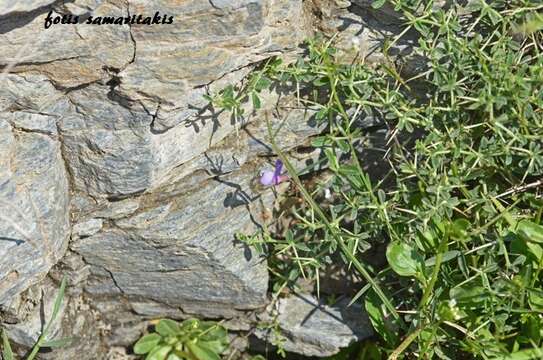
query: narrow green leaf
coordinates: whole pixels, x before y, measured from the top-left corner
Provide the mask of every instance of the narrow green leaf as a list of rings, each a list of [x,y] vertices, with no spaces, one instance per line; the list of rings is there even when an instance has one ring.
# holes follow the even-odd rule
[[[62,279],[61,284],[59,289],[54,303],[52,315],[47,327],[45,328],[48,329],[53,321],[56,319],[61,308],[65,293],[65,290],[67,282],[65,275]],[[46,332],[46,331],[41,335],[44,336]]]
[[[461,252],[457,250],[453,250],[443,253],[441,262],[444,263],[454,259],[461,255]],[[434,257],[429,258],[425,261],[425,265],[428,267],[430,266],[434,266],[436,262],[436,256],[432,256]]]
[[[14,360],[14,355],[6,333],[5,330],[2,330],[2,354],[3,360]]]
[[[389,329],[389,325],[386,320],[384,315],[383,310],[382,302],[373,290],[369,290],[365,298],[365,308],[374,329],[382,338],[389,346],[394,346],[397,342],[397,337],[395,333]]]
[[[472,305],[483,302],[487,299],[489,295],[486,291],[484,287],[480,286],[467,285],[463,287],[457,287],[450,290],[449,294],[451,299],[454,299],[457,303],[462,304]]]

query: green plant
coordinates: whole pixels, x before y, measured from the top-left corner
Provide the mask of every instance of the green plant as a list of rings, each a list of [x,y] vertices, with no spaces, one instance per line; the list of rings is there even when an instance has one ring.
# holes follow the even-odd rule
[[[252,103],[253,109],[257,110],[261,108],[261,104],[260,93],[271,85],[271,81],[268,77],[267,74],[273,71],[274,68],[280,65],[280,60],[276,59],[270,59],[264,65],[263,69],[253,71],[246,81],[238,86],[230,85],[225,88],[218,93],[214,95],[205,94],[204,97],[212,106],[221,111],[227,111],[231,113],[237,135],[239,138],[239,125],[242,121],[245,111],[242,105],[250,99]]]
[[[260,233],[242,238],[268,255],[277,289],[294,284],[298,276],[316,279],[337,257],[367,281],[352,301],[362,301],[380,340],[371,346],[371,353],[394,359],[404,356],[448,359],[473,358],[540,359],[543,351],[542,221],[543,149],[543,39],[540,23],[543,6],[535,0],[492,1],[476,0],[465,6],[454,0],[445,8],[436,7],[433,1],[393,0],[375,2],[375,8],[387,2],[395,8],[406,27],[396,38],[385,40],[385,61],[374,68],[359,61],[345,63],[333,45],[334,39],[311,39],[307,44],[307,56],[292,64],[276,66],[266,76],[278,84],[295,85],[298,102],[314,112],[316,120],[328,124],[326,132],[314,139],[312,145],[322,151],[325,163],[333,175],[330,180],[308,187],[276,144],[276,134],[269,123],[269,140],[305,202],[291,208],[290,214],[296,221],[284,234]],[[369,114],[380,119],[388,134],[386,145],[377,150],[383,154],[380,177],[370,174],[363,160],[369,134],[360,127],[360,119]],[[413,55],[424,61],[419,74],[405,74],[386,53],[408,33],[419,36]],[[365,251],[379,244],[386,244],[387,266],[378,269],[363,261]]]
[[[145,360],[219,360],[220,356],[228,347],[229,341],[226,329],[218,323],[193,319],[186,320],[181,323],[168,319],[161,319],[155,327],[155,331],[140,338],[134,346],[134,353],[141,355],[146,355]]]
[[[284,345],[287,340],[281,331],[277,316],[276,314],[271,321],[262,322],[257,325],[258,328],[267,332],[269,338],[269,343],[276,348],[275,352],[283,358],[287,357]]]
[[[37,355],[40,349],[47,348],[56,348],[66,346],[74,340],[73,338],[47,339],[51,327],[58,315],[61,308],[66,286],[66,278],[63,278],[54,302],[53,309],[50,320],[46,324],[36,343],[33,347],[30,353],[26,359],[29,360],[33,360]],[[3,360],[14,360],[15,357],[4,329],[2,332],[2,354]]]

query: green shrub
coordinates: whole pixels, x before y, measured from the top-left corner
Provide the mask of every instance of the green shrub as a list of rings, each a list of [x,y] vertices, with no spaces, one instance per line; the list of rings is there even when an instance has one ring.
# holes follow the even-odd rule
[[[220,356],[228,347],[229,340],[227,332],[225,328],[217,323],[209,321],[202,321],[195,319],[186,320],[181,323],[168,319],[162,319],[157,324],[155,328],[155,332],[145,335],[134,345],[134,353],[141,355],[146,355],[145,360],[219,360]]]
[[[413,55],[424,61],[422,73],[407,79],[392,59],[372,68],[359,61],[344,63],[330,40],[310,40],[307,45],[308,54],[293,64],[283,65],[277,60],[269,62],[257,75],[277,84],[294,86],[301,104],[316,111],[315,119],[328,124],[327,132],[314,139],[313,146],[322,150],[333,177],[325,183],[307,189],[285,156],[278,148],[270,125],[270,142],[305,200],[304,204],[291,210],[297,221],[283,236],[266,232],[240,238],[268,254],[277,289],[294,283],[299,276],[316,278],[339,255],[352,271],[358,272],[368,282],[352,301],[363,301],[380,341],[371,345],[373,355],[377,344],[382,355],[394,359],[400,356],[449,359],[476,358],[538,359],[543,357],[542,338],[543,289],[541,285],[543,254],[542,197],[543,173],[543,36],[540,23],[543,4],[534,0],[493,1],[475,0],[464,6],[455,1],[446,8],[435,8],[433,1],[391,0],[391,4],[401,16],[406,28],[398,37],[385,42],[385,52],[409,32],[418,33],[418,44]],[[365,114],[377,116],[388,130],[387,145],[381,149],[386,173],[382,178],[371,178],[361,160],[368,135],[358,125],[358,119]],[[379,243],[387,244],[387,268],[375,268],[362,261],[363,253]],[[332,198],[323,202],[324,190],[330,193]]]

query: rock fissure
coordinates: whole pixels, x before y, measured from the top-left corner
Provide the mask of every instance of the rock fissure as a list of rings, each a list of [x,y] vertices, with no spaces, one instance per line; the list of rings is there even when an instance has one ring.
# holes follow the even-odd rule
[[[89,55],[81,54],[83,55],[79,55],[70,57],[60,58],[44,61],[18,61],[15,66],[18,68],[21,68],[27,66],[38,66],[50,64],[57,62],[58,62],[77,59],[83,58]],[[0,70],[6,69],[8,65],[2,65],[4,66],[0,66]],[[17,72],[22,71],[22,69],[16,69]]]
[[[136,61],[137,47],[137,43],[134,37],[132,30],[132,24],[130,23],[128,24],[129,28],[129,31],[130,39],[132,43],[133,47],[133,51],[132,56],[129,62],[121,71],[125,69]],[[129,17],[131,17],[130,6],[130,0],[126,0],[126,8],[128,16]]]

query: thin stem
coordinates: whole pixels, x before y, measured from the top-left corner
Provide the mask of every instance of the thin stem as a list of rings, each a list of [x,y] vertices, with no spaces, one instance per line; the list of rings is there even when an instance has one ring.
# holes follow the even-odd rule
[[[400,345],[394,350],[388,358],[388,360],[397,360],[398,358],[412,342],[416,339],[423,329],[422,327],[419,327],[404,339]]]
[[[268,118],[267,119],[268,132],[270,139],[271,147],[283,162],[295,184],[296,184],[303,196],[317,215],[325,225],[330,234],[332,235],[338,244],[342,252],[354,266],[357,270],[365,279],[369,283],[370,283],[373,289],[394,318],[405,328],[405,325],[395,308],[386,296],[381,288],[369,273],[353,254],[349,250],[342,238],[337,233],[323,212],[305,188],[297,175],[296,171],[287,158],[277,145],[273,136],[270,122]]]

